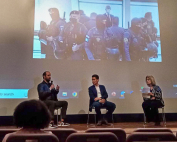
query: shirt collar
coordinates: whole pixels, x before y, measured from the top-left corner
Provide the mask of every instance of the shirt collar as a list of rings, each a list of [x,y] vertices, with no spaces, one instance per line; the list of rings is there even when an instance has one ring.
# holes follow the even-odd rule
[[[51,83],[47,83],[43,80],[42,84],[43,83],[45,84],[49,84]]]
[[[99,87],[99,83],[98,86],[94,85],[95,87]]]

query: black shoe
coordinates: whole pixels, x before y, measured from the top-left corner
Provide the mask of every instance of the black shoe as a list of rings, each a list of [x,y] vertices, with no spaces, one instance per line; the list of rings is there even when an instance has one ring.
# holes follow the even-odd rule
[[[97,124],[97,126],[101,126],[102,125],[102,121],[100,119]]]
[[[102,124],[104,124],[108,126],[111,126],[110,122],[109,124],[108,122],[105,118],[102,122]]]
[[[146,123],[154,122],[155,121],[149,120],[147,120]]]
[[[161,122],[155,122],[155,126],[161,126],[160,123]]]
[[[146,122],[148,123],[153,122],[153,119],[151,118],[146,118]]]

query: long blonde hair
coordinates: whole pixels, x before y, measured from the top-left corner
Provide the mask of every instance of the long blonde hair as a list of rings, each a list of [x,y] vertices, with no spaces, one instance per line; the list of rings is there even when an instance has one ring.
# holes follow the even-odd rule
[[[148,75],[147,77],[146,75],[146,81],[148,77],[149,80],[151,80],[151,83],[154,87],[156,84],[155,79],[152,75]]]

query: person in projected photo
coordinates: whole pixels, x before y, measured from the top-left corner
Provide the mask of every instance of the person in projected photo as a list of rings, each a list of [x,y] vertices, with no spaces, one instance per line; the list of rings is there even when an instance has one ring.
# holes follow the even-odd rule
[[[158,46],[159,46],[157,40],[157,28],[154,27],[153,30],[153,34],[148,34],[147,29],[147,19],[145,18],[141,18],[142,22],[142,32],[149,37],[149,42],[147,42],[147,48],[146,46],[147,50],[148,52],[149,50],[149,54],[148,57],[153,58],[151,57],[156,58],[157,58]]]
[[[150,39],[148,35],[142,31],[142,22],[141,18],[133,18],[131,22],[131,27],[127,30],[124,33],[124,50],[125,54],[123,54],[123,60],[130,61],[144,61],[144,59],[146,59],[149,61],[149,59],[147,59],[147,55],[145,54],[146,52],[147,43],[151,42],[150,41]]]
[[[50,8],[49,11],[49,13],[51,17],[52,21],[51,20],[50,25],[48,25],[43,21],[41,21],[40,26],[40,30],[38,34],[39,38],[39,39],[41,42],[41,52],[42,54],[46,54],[46,58],[54,58],[61,59],[65,58],[65,52],[62,46],[62,45],[58,40],[59,35],[63,29],[65,24],[66,24],[65,20],[64,20],[61,18],[60,17],[59,10],[56,8]]]
[[[152,19],[152,13],[151,12],[147,12],[144,17],[145,18],[147,22],[146,31],[148,35],[152,36],[152,40],[154,37],[153,38],[154,34],[156,34],[156,29],[154,32],[155,25]],[[156,39],[155,38],[155,40],[156,40]]]
[[[113,26],[108,29],[107,30],[108,35],[107,44],[106,50],[107,52],[107,56],[108,60],[116,60],[120,61],[122,60],[123,48],[124,31],[124,29],[120,27],[119,26],[119,18],[117,17],[113,17],[112,22],[113,20]]]
[[[146,76],[146,83],[149,88],[150,86],[150,93],[147,94],[150,96],[150,99],[146,100],[142,103],[142,106],[148,123],[149,122],[154,121],[156,126],[160,125],[160,120],[159,115],[158,108],[163,107],[164,107],[164,102],[162,96],[162,91],[160,87],[156,85],[156,84],[155,80],[153,76]]]
[[[110,14],[111,12],[111,8],[108,4],[105,9],[106,13],[104,14],[106,17],[106,26],[107,28],[112,26],[112,21],[114,16]]]
[[[79,17],[79,22],[83,24],[89,21],[91,19],[87,16],[86,16],[83,10],[79,10],[80,18]]]
[[[88,31],[93,28],[96,27],[96,20],[97,14],[93,12],[93,13],[90,14],[90,20],[83,24],[86,26],[86,27]]]
[[[86,41],[85,44],[86,49],[88,49],[89,50],[86,50],[91,52],[87,52],[88,58],[94,60],[105,60],[107,59],[106,52],[106,40],[107,36],[106,27],[106,17],[103,15],[97,15],[96,20],[96,27],[95,27],[90,30],[89,31],[86,37]]]
[[[92,76],[92,81],[93,85],[88,88],[90,99],[89,111],[93,111],[92,110],[94,107],[97,115],[98,121],[97,125],[100,126],[103,124],[110,125],[107,120],[110,118],[112,118],[112,114],[114,111],[116,107],[116,105],[114,103],[107,101],[108,95],[106,89],[104,85],[99,85],[99,76],[95,74],[93,75]],[[108,110],[106,114],[106,117],[102,119],[101,117],[101,113],[100,109],[102,108],[106,108]]]
[[[45,71],[42,76],[43,76],[43,82],[38,85],[37,89],[39,97],[40,100],[44,102],[49,109],[50,112],[52,116],[52,120],[50,124],[52,128],[53,126],[54,128],[54,110],[57,108],[61,107],[61,116],[62,116],[61,120],[57,126],[69,126],[68,122],[67,124],[66,121],[66,113],[68,106],[68,102],[66,101],[58,101],[57,96],[58,92],[59,94],[59,88],[60,88],[57,84],[56,88],[55,86],[51,80],[51,73],[49,71]]]
[[[80,16],[79,12],[74,10],[70,14],[70,20],[65,26],[61,34],[60,35],[60,39],[59,37],[60,42],[64,43],[65,45],[65,47],[68,61],[69,60],[83,60],[87,59],[86,52],[85,53],[85,48],[84,44],[86,35],[87,34],[87,30],[85,26],[83,24],[79,23],[79,20]]]
[[[158,55],[157,54],[158,50],[157,49],[159,45],[157,41],[157,28],[156,28],[154,23],[152,19],[152,14],[151,12],[147,12],[144,17],[144,20],[145,18],[147,24],[146,25],[144,28],[144,30],[148,35],[149,36],[151,41],[150,42],[149,44],[148,42],[148,47],[147,47],[150,52],[151,50],[151,54],[150,57],[157,58]]]

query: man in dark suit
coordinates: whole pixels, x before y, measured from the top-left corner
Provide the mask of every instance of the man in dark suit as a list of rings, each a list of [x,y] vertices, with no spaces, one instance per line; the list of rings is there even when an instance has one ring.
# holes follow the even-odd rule
[[[89,90],[90,102],[90,109],[88,110],[92,111],[92,108],[95,108],[96,113],[98,118],[98,122],[97,125],[99,126],[103,124],[103,123],[107,125],[109,125],[108,121],[107,120],[109,117],[110,116],[111,116],[114,111],[116,107],[116,105],[114,103],[107,101],[108,95],[106,89],[104,85],[100,85],[98,84],[99,80],[99,76],[95,74],[96,75],[92,75],[92,81],[93,85],[87,90]],[[101,113],[100,109],[104,107],[108,110],[106,114],[106,117],[107,119],[101,119]]]
[[[110,14],[111,8],[108,4],[105,9],[106,11],[106,13],[104,15],[107,17],[106,22],[106,27],[109,28],[107,27],[112,27],[113,23],[112,25],[113,21],[112,23],[113,19],[114,16]]]

